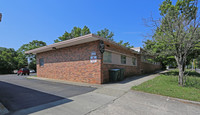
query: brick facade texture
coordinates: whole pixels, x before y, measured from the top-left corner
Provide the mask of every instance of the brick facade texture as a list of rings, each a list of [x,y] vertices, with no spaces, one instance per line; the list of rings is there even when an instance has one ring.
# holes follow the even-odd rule
[[[124,68],[125,70],[124,76],[127,77],[140,74],[140,64],[141,63],[137,63],[137,66],[124,65],[108,64],[104,64],[103,62],[102,66],[102,70],[103,82],[106,83],[104,82],[109,82],[109,69],[120,68]],[[114,44],[104,42],[105,46],[106,51],[107,50],[110,50],[116,52],[122,53],[130,56],[135,56],[137,58],[138,62],[140,61],[139,55],[132,53],[132,51],[119,47],[121,46],[113,45]]]
[[[141,73],[151,73],[161,69],[161,65],[156,65],[149,63],[145,62],[141,62],[141,68],[140,66],[141,70]]]
[[[53,50],[50,51],[37,54],[36,59],[37,57],[37,76],[41,77],[57,79],[64,80],[79,82],[83,82],[95,84],[100,84],[102,83],[101,76],[101,58],[102,54],[99,51],[99,41],[94,41],[96,42],[92,42],[78,45],[59,49]],[[97,56],[97,62],[95,63],[90,63],[90,58],[92,50],[93,51],[95,51]],[[44,60],[44,66],[40,66],[39,63],[39,59],[41,58],[45,59]]]
[[[73,46],[59,49],[49,51],[40,53],[38,53],[36,57],[37,59],[37,76],[42,77],[56,79],[71,81],[78,82],[83,82],[95,84],[100,84],[104,83],[109,82],[109,69],[118,68],[124,68],[125,70],[125,77],[127,77],[137,75],[142,73],[149,73],[154,71],[160,69],[160,66],[147,63],[142,63],[140,54],[132,53],[132,51],[123,48],[117,45],[112,44],[107,42],[104,42],[106,50],[110,50],[121,53],[126,54],[130,56],[135,56],[137,59],[137,66],[122,65],[108,64],[103,63],[103,54],[100,53],[99,48],[99,41],[94,41],[96,42],[91,42],[83,44]],[[95,63],[91,63],[90,60],[91,52],[92,52],[95,51],[97,56],[97,62]],[[40,66],[39,61],[40,57],[44,59],[44,66]]]

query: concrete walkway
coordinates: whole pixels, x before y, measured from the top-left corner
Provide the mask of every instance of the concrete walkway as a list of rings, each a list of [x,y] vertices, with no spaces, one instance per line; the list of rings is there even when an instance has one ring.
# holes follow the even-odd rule
[[[85,115],[83,114],[99,115],[103,114],[105,115],[114,114],[118,115],[124,114],[128,115],[139,114],[200,114],[200,106],[191,104],[184,103],[177,101],[173,101],[169,98],[164,96],[160,96],[151,94],[143,93],[130,90],[131,87],[137,85],[154,78],[160,74],[153,74],[151,75],[147,75],[129,78],[121,82],[117,83],[98,85],[94,85],[97,89],[91,92],[84,94],[68,98],[73,101],[65,103],[65,99],[50,103],[30,108],[19,111],[13,114],[21,115],[25,114],[42,115],[55,115],[53,114],[60,115],[66,114],[73,115]],[[60,81],[55,81],[58,82]]]
[[[89,115],[200,115],[200,105],[198,105],[186,103],[181,102],[168,97],[151,94],[142,92],[134,91],[130,91],[118,99],[109,104],[106,105],[90,113]]]
[[[88,114],[110,103],[111,103],[129,91],[132,86],[137,85],[141,83],[150,79],[152,79],[158,75],[159,74],[152,74],[154,75],[142,76],[141,76],[129,78],[121,82],[117,83],[106,84],[100,85],[91,85],[92,87],[96,87],[97,89],[91,92],[84,94],[68,98],[69,99],[73,101],[66,103],[64,102],[66,101],[65,99],[50,103],[34,107],[18,111],[14,113],[20,115],[25,114],[44,115],[55,115],[53,114],[59,115],[63,115],[63,113],[67,113],[71,115],[79,115]],[[85,85],[83,86],[90,85],[91,84],[79,84],[71,82],[66,82],[66,83],[70,84],[68,83],[79,85]],[[62,82],[64,81],[54,80],[56,82]],[[45,79],[41,78],[43,80],[49,80],[54,81],[50,79]],[[34,78],[37,79],[41,79],[39,78]]]

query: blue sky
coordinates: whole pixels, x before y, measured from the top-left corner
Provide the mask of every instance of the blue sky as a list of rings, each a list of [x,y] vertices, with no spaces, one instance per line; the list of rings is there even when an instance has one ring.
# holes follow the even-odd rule
[[[17,49],[24,44],[28,43],[33,40],[40,40],[46,42],[48,45],[54,43],[53,41],[63,34],[66,31],[70,31],[75,26],[81,27],[81,28],[85,25],[89,27],[92,33],[96,33],[96,31],[106,28],[112,31],[116,35],[114,37],[115,41],[123,40],[129,42],[136,47],[141,47],[145,38],[142,36],[149,32],[150,28],[146,27],[142,19],[150,17],[151,13],[154,18],[159,18],[159,11],[158,9],[163,0],[99,0],[41,0],[0,0],[0,11],[3,15],[2,22],[0,22],[0,47],[4,47]]]

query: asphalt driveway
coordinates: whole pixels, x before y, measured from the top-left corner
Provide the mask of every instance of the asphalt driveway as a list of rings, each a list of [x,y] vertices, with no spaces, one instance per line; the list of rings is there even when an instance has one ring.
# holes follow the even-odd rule
[[[96,89],[92,87],[80,86],[73,85],[67,84],[54,82],[39,80],[32,79],[28,79],[24,76],[18,76],[14,74],[9,74],[11,75],[0,75],[0,101],[9,111],[14,112],[20,110],[45,104],[61,100],[66,100],[63,102],[67,103],[72,101],[74,101],[67,98],[94,91]]]

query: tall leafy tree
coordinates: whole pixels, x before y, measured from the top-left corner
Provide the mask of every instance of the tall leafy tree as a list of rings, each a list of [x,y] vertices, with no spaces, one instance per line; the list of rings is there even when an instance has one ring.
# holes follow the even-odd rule
[[[28,43],[29,44],[24,44],[16,51],[24,53],[26,51],[30,50],[44,46],[46,46],[46,43],[42,41],[34,40],[33,41]]]
[[[8,48],[3,48],[0,52],[0,73],[13,73],[11,72],[15,69],[17,69],[18,61],[17,62],[17,57],[18,55],[16,51],[12,48],[6,49]]]
[[[97,35],[102,37],[105,38],[110,39],[108,40],[114,41],[113,37],[114,35],[114,33],[109,31],[109,30],[105,28],[105,29],[98,31],[97,30]]]
[[[54,40],[55,43],[66,40],[81,36],[86,35],[91,33],[90,29],[86,26],[85,25],[82,29],[78,27],[74,27],[71,31],[70,33],[66,31],[65,32],[62,36],[58,37],[58,39]],[[108,39],[112,41],[114,41],[113,37],[114,35],[114,33],[105,28],[105,29],[99,31],[98,30],[96,34],[101,37]],[[129,48],[133,48],[133,47],[132,44],[131,46],[129,42],[125,42],[122,40],[121,40],[117,43],[120,45],[122,45]]]
[[[153,36],[153,39],[156,44],[159,48],[160,55],[166,56],[166,55],[170,56],[174,56],[179,70],[179,79],[178,81],[179,85],[183,86],[185,81],[184,73],[185,71],[185,66],[188,59],[188,56],[193,52],[195,48],[199,43],[200,40],[199,17],[197,17],[197,0],[179,0],[173,5],[171,0],[165,0],[160,6],[160,14],[162,18],[159,20],[152,20],[154,26],[155,32]]]
[[[78,27],[74,27],[71,31],[70,33],[66,31],[65,32],[62,36],[58,37],[58,39],[54,40],[55,43],[66,40],[81,36],[86,35],[91,33],[89,28],[86,26],[84,26],[83,29],[82,29]]]
[[[118,44],[129,48],[132,48],[135,47],[129,44],[131,43],[127,42],[123,42],[123,40],[120,40],[118,43]]]
[[[28,61],[26,55],[25,54],[21,52],[17,52],[17,57],[14,58],[17,60],[17,68],[15,69],[21,69],[19,68],[26,67],[28,65]]]
[[[19,55],[19,57],[18,58],[20,63],[18,64],[22,64],[23,62],[23,61],[19,59],[24,59],[25,56],[27,60],[28,59],[29,59],[31,64],[32,64],[30,69],[34,69],[35,71],[36,67],[36,58],[34,54],[31,54],[25,55],[24,52],[30,50],[41,47],[46,46],[46,43],[42,41],[34,40],[33,41],[28,43],[29,44],[23,44],[17,51]]]
[[[86,26],[85,25],[81,31],[81,35],[86,35],[91,33],[90,29]]]
[[[148,41],[144,41],[144,45],[143,46],[145,51],[149,51],[147,52],[146,53],[150,55],[154,55],[155,56],[154,61],[159,62],[161,62],[162,68],[165,69],[167,65],[168,66],[171,66],[176,67],[176,62],[174,56],[168,55],[162,55],[161,50],[159,49],[164,48],[155,42],[157,41],[151,40],[146,40]]]

